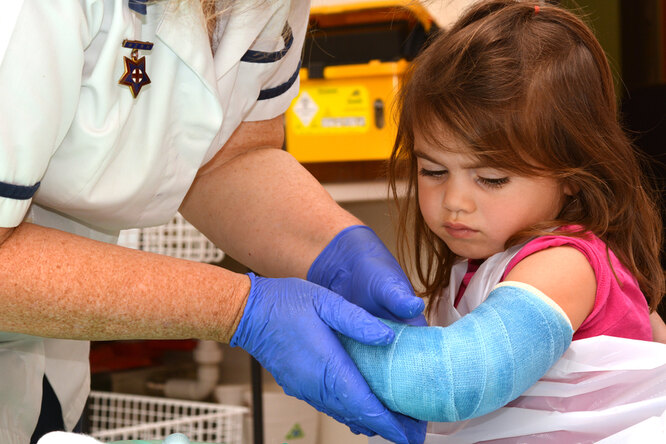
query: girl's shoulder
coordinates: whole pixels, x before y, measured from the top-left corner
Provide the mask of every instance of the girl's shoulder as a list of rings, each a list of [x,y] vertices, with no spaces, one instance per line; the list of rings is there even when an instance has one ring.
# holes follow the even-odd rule
[[[556,287],[567,289],[565,293],[575,301],[578,295],[582,296],[586,289],[576,287],[581,273],[586,274],[585,268],[592,271],[596,287],[593,297],[593,304],[590,311],[577,329],[574,339],[580,339],[604,334],[635,339],[651,340],[647,303],[633,274],[621,262],[603,240],[590,232],[582,231],[577,227],[563,227],[549,235],[538,237],[526,243],[509,263],[504,273],[504,278],[511,278],[510,273],[520,264],[541,256],[545,261],[534,264],[561,282],[555,282]],[[564,273],[552,269],[559,267],[564,268]]]
[[[590,257],[594,255],[595,248],[591,245],[579,246],[577,242],[570,243],[566,236],[560,236],[554,234],[532,240],[523,247],[510,262],[504,274],[504,280],[524,283],[535,287],[555,302],[568,316],[574,329],[578,329],[592,312],[595,303],[597,291],[596,273]]]
[[[516,253],[508,264],[504,273],[504,278],[519,263],[529,256],[544,250],[555,249],[559,247],[568,247],[577,251],[582,255],[593,269],[597,282],[600,291],[607,291],[610,284],[610,278],[616,276],[622,282],[636,282],[635,278],[628,269],[621,262],[605,242],[593,233],[585,230],[578,226],[565,226],[556,230],[550,235],[539,236],[525,243],[523,247]]]
[[[574,248],[584,255],[590,263],[593,268],[603,267],[605,261],[602,259],[613,254],[608,248],[605,242],[591,232],[587,231],[581,231],[579,227],[567,226],[569,227],[563,227],[555,231],[550,235],[539,236],[525,243],[524,245],[509,263],[505,272],[505,276],[517,264],[528,256],[540,251],[552,248],[565,246]]]

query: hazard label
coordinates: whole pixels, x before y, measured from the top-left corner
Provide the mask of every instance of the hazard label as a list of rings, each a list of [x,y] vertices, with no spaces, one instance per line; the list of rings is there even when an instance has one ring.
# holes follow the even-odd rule
[[[289,110],[296,118],[289,119],[291,130],[298,134],[358,133],[367,132],[370,127],[372,110],[370,104],[368,89],[362,85],[332,86],[308,87],[302,88],[300,93]]]

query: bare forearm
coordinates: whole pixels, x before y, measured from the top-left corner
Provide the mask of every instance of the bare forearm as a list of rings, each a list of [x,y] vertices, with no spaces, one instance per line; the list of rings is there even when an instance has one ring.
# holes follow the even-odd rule
[[[347,226],[361,222],[337,205],[321,185],[289,154],[278,149],[266,148],[244,153],[217,167],[216,171],[198,178],[192,188],[196,193],[191,192],[180,211],[214,242],[233,257],[258,272],[272,277],[295,276],[304,278],[313,260],[338,232]],[[199,211],[204,206],[208,207],[208,211]]]
[[[245,276],[232,273],[222,268],[133,250],[90,240],[59,231],[25,223],[8,236],[0,247],[0,331],[23,333],[48,337],[100,340],[140,338],[198,338],[225,341],[232,335],[240,318],[249,288],[249,281]]]

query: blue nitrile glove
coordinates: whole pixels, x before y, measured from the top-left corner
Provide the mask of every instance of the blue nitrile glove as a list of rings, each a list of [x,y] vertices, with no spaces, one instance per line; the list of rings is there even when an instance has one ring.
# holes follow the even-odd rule
[[[369,227],[361,225],[346,227],[327,245],[315,260],[308,271],[307,279],[340,294],[349,301],[363,308],[377,317],[403,322],[414,325],[426,325],[425,317],[421,314],[425,305],[422,299],[415,296],[411,284],[398,263],[379,238]]]
[[[348,425],[353,432],[371,436],[376,433],[396,443],[422,443],[425,437],[425,425],[399,414],[392,413],[375,397],[349,356],[343,348],[335,331],[368,345],[385,345],[394,341],[393,331],[378,319],[323,287],[296,278],[278,279],[261,278],[250,273],[251,288],[241,321],[229,344],[243,348],[258,360],[274,377],[286,393],[307,402],[319,410]]]

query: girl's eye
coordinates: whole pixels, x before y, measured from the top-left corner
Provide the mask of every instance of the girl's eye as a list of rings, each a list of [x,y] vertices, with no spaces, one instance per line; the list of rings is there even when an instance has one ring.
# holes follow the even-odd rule
[[[478,182],[485,186],[486,186],[490,188],[500,188],[509,182],[509,178],[508,177],[496,178],[490,178],[478,177]]]
[[[447,173],[448,171],[444,169],[445,170],[432,170],[424,168],[420,168],[418,173],[422,176],[427,177],[440,177]]]

